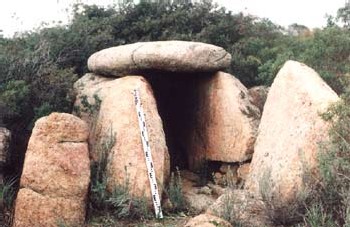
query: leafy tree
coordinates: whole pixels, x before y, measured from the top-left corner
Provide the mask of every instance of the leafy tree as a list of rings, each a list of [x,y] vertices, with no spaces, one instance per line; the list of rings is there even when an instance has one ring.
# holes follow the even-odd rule
[[[335,26],[333,27],[328,27],[323,30],[319,30],[315,32],[312,38],[305,41],[306,47],[304,51],[300,52],[299,57],[300,61],[304,62],[314,68],[332,87],[335,90],[339,93],[343,92],[346,86],[344,79],[345,74],[350,72],[350,61],[349,57],[350,49],[350,31]]]
[[[337,19],[344,23],[344,27],[345,27],[349,29],[350,29],[350,3],[348,0],[345,4],[345,6],[339,9],[338,10],[337,15]]]
[[[12,80],[7,83],[1,88],[0,98],[2,102],[6,103],[8,115],[13,116],[18,116],[24,113],[28,104],[29,92],[29,87],[24,80]]]

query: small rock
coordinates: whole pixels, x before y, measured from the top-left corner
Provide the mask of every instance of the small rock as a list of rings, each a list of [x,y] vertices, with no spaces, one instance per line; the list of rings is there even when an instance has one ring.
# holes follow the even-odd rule
[[[191,211],[194,213],[200,213],[206,210],[209,206],[215,202],[216,198],[214,197],[210,194],[199,194],[199,189],[194,185],[197,184],[193,182],[184,178],[182,178],[182,190],[186,203]]]
[[[211,188],[207,186],[205,186],[201,187],[198,191],[198,195],[199,194],[211,195],[212,193],[212,192]]]
[[[244,181],[246,180],[250,170],[250,163],[245,163],[241,165],[240,165],[238,169],[237,170],[237,174],[238,178],[239,178]]]
[[[217,226],[224,227],[232,227],[232,225],[228,222],[218,217],[208,214],[201,214],[189,220],[185,225],[185,227],[219,227]]]
[[[214,176],[213,177],[214,183],[220,185],[222,185],[224,183],[223,180],[223,174],[222,174],[219,172],[215,172]]]
[[[226,192],[226,189],[216,184],[208,183],[208,185],[211,189],[212,190],[212,194],[217,196],[218,197],[222,195]]]
[[[266,212],[264,203],[260,200],[255,198],[252,194],[247,191],[243,190],[229,190],[217,199],[215,203],[210,206],[206,212],[206,214],[209,214],[224,218],[232,223],[240,224],[240,226],[252,227],[259,226],[272,226],[268,219],[268,216]]]
[[[163,199],[162,204],[162,209],[171,211],[171,209],[172,211],[174,207],[172,203],[169,198],[165,198],[167,199]]]

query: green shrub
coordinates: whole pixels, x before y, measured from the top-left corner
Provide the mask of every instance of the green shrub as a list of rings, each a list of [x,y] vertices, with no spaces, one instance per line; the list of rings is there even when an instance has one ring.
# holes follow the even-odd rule
[[[269,179],[270,177],[268,170],[260,183],[261,195],[267,209],[269,217],[275,224],[289,225],[302,223],[306,226],[350,226],[350,91],[348,91],[341,96],[341,100],[337,103],[331,106],[326,112],[322,114],[323,119],[328,122],[330,126],[329,135],[329,141],[324,141],[320,146],[318,155],[319,171],[319,179],[310,179],[310,175],[304,178],[312,183],[306,185],[305,193],[301,193],[297,198],[296,203],[290,204],[281,204],[276,202],[271,194],[271,187]],[[304,219],[301,222],[300,218]]]
[[[114,189],[106,201],[110,209],[115,216],[115,217],[119,218],[142,219],[148,219],[152,217],[152,213],[149,209],[146,198],[144,197],[138,198],[134,198],[129,195],[129,190],[128,186],[118,185]]]
[[[101,105],[102,101],[98,95],[94,93],[93,98],[94,99],[92,103],[90,103],[87,96],[85,95],[79,97],[81,100],[82,110],[81,108],[78,112],[77,110],[77,114],[80,114],[81,112],[81,111],[89,114],[90,116],[95,117],[99,110]]]
[[[0,87],[0,99],[6,105],[7,113],[8,117],[12,117],[19,116],[25,112],[28,106],[30,90],[28,85],[25,81],[21,80],[11,80],[5,84]]]
[[[318,159],[319,159],[320,180],[315,188],[311,202],[305,205],[307,211],[304,222],[308,226],[350,226],[350,92],[347,92],[341,96],[342,100],[330,107],[327,112],[322,114],[323,118],[330,123],[331,127],[329,133],[329,141],[321,145]]]
[[[235,203],[236,203],[233,193],[229,192],[224,195],[222,203],[223,203],[223,205],[222,218],[231,223],[233,226],[238,227],[242,226],[242,224],[236,220],[236,213],[238,210]]]
[[[185,200],[182,189],[182,181],[180,172],[177,168],[177,170],[175,173],[173,172],[172,171],[170,181],[166,191],[169,198],[173,206],[171,211],[174,212],[186,211],[186,205]]]
[[[307,212],[306,213],[304,219],[306,225],[310,227],[318,227],[322,226],[327,227],[337,226],[332,220],[332,219],[324,209],[322,206],[322,204],[318,204],[316,203],[306,207]]]
[[[5,227],[9,227],[12,226],[13,222],[13,216],[14,216],[13,212],[13,208],[19,186],[19,177],[17,176],[6,176],[3,183],[0,188],[0,192],[1,196],[0,198],[3,202],[3,210],[0,211],[3,212],[4,218],[3,223]]]
[[[298,192],[293,200],[289,202],[281,201],[280,198],[282,192],[278,189],[273,189],[273,186],[271,182],[271,170],[267,168],[264,172],[259,184],[260,195],[265,206],[266,215],[271,222],[272,223],[278,226],[280,225],[285,226],[290,226],[294,224],[299,223],[303,221],[303,216],[305,212],[305,206],[312,195],[310,192],[310,189],[306,183],[302,191]]]
[[[129,193],[129,183],[127,169],[125,167],[126,180],[123,185],[115,185],[113,190],[108,190],[107,185],[109,180],[107,176],[107,167],[109,163],[109,157],[113,157],[112,149],[115,144],[115,135],[111,129],[108,137],[102,141],[98,150],[99,157],[97,161],[92,163],[91,172],[92,172],[90,190],[90,209],[96,213],[104,216],[108,215],[118,219],[123,218],[130,218],[143,219],[150,218],[151,214],[145,198],[133,198]]]
[[[7,209],[11,209],[13,204],[15,200],[18,189],[19,183],[19,177],[17,176],[13,176],[11,177],[6,177],[2,186],[1,187],[1,198],[4,204],[4,207]]]
[[[107,190],[107,185],[108,181],[106,172],[109,159],[110,154],[111,156],[112,149],[115,144],[115,136],[111,127],[110,134],[106,139],[101,142],[97,150],[98,154],[98,160],[92,162],[91,167],[91,174],[90,197],[90,205],[92,209],[97,210],[106,210],[108,207],[106,203],[109,197],[109,194]]]

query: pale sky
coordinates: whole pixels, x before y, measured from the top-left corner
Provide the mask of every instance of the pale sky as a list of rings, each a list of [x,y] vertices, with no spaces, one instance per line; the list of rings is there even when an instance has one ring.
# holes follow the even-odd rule
[[[235,13],[243,12],[262,17],[270,18],[273,22],[283,26],[287,26],[293,23],[303,24],[310,28],[321,27],[326,25],[325,14],[336,15],[337,9],[344,6],[346,0],[214,0],[221,6],[223,6]],[[29,0],[1,0],[0,11],[0,30],[3,30],[3,35],[8,36],[12,36],[15,32],[27,30],[37,27],[43,22],[50,23],[53,21],[61,21],[66,24],[70,18],[70,13],[66,10],[72,8],[69,6],[78,1],[84,3],[102,5],[106,6],[117,2],[117,0]]]

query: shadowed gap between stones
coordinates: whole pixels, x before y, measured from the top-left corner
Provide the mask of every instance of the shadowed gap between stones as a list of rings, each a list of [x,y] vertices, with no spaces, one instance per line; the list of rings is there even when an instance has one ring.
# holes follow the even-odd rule
[[[203,82],[207,80],[213,74],[209,73],[194,73],[192,74],[164,72],[156,72],[146,72],[145,76],[151,85],[156,100],[159,113],[162,120],[168,148],[170,156],[171,170],[174,171],[177,167],[180,169],[192,169],[189,165],[188,159],[191,152],[191,142],[192,134],[197,126],[196,117],[198,113],[199,95],[199,88]]]

